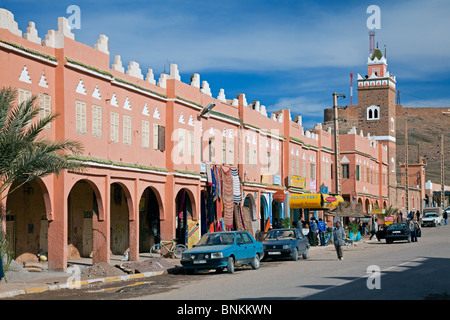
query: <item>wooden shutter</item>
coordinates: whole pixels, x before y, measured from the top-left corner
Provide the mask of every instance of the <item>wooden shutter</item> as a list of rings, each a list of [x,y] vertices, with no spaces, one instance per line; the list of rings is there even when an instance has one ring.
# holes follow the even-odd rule
[[[40,93],[39,96],[39,118],[40,120],[51,114],[51,96],[44,94]],[[49,130],[51,129],[51,124],[49,123],[43,128]]]
[[[131,145],[131,116],[128,116],[124,115],[123,118],[124,123],[123,124],[123,143],[129,145]]]
[[[161,151],[165,151],[165,126],[158,125],[158,149]]]
[[[182,155],[185,153],[185,130],[182,128],[178,128],[178,153]]]
[[[76,132],[80,134],[85,134],[86,132],[86,103],[82,101],[77,100],[76,103]]]
[[[93,105],[92,108],[92,135],[96,137],[102,137],[102,107],[97,105]]]
[[[142,147],[145,148],[149,148],[149,134],[150,136],[149,127],[149,122],[144,120],[142,120]]]
[[[119,142],[119,114],[114,112],[111,112],[111,131],[110,133],[111,137],[111,141],[115,142]]]

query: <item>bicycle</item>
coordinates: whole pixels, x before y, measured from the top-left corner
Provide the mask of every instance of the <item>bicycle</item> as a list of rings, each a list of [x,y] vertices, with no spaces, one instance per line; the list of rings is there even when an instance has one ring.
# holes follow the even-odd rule
[[[167,241],[162,240],[158,243],[155,243],[150,249],[150,256],[153,258],[161,257],[164,255],[163,252],[168,252],[165,254],[172,254],[175,258],[180,259],[182,255],[183,252],[187,250],[187,246],[183,244],[177,244],[176,240],[174,239],[175,240]]]

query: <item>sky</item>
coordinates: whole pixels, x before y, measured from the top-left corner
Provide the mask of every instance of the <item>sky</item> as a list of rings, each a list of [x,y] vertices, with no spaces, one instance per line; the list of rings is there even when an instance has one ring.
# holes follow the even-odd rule
[[[369,5],[379,6],[379,27],[376,31],[376,41],[382,52],[386,51],[389,73],[396,75],[401,104],[406,107],[450,107],[450,0],[410,0],[382,1],[352,0],[335,1],[267,0],[158,0],[123,0],[70,1],[0,0],[0,6],[12,12],[21,30],[25,33],[29,21],[35,22],[39,35],[43,40],[49,29],[57,29],[57,19],[62,16],[70,18],[73,12],[66,9],[72,4],[80,8],[80,29],[72,29],[77,41],[93,46],[100,34],[108,35],[111,65],[115,55],[120,55],[125,69],[131,60],[139,62],[141,70],[153,69],[156,79],[164,72],[169,73],[169,64],[177,63],[182,81],[189,84],[192,73],[199,73],[201,81],[208,80],[213,96],[217,97],[220,89],[224,89],[227,99],[235,98],[239,93],[244,93],[248,102],[259,101],[269,113],[289,107],[292,116],[302,115],[304,128],[309,129],[323,120],[323,109],[332,107],[332,92],[347,95],[337,103],[342,106],[350,105],[350,73],[354,73],[353,86],[353,103],[357,104],[356,78],[358,74],[366,76],[369,51],[368,20],[373,22],[373,11],[367,12]]]

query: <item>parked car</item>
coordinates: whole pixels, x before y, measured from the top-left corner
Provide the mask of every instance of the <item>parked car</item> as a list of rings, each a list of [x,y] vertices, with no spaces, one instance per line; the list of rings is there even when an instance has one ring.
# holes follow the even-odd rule
[[[190,273],[196,270],[216,269],[216,271],[222,271],[226,268],[228,273],[234,273],[236,266],[250,265],[254,269],[258,269],[260,265],[260,261],[264,255],[262,243],[257,241],[246,231],[231,231],[229,232],[215,232],[205,234],[194,247],[183,252],[181,260],[182,266]]]
[[[309,248],[310,246],[306,236],[305,237],[299,229],[276,229],[268,231],[268,232],[263,242],[262,242],[264,250],[264,259],[271,258],[291,257],[294,261],[298,260],[299,255],[302,255],[303,259],[307,259],[309,256]]]
[[[393,223],[386,228],[385,239],[386,239],[386,243],[392,243],[393,241],[402,240],[406,240],[411,243],[411,232],[409,227],[409,223]]]
[[[432,226],[436,227],[441,225],[443,218],[443,217],[441,213],[441,208],[436,208],[436,210],[429,211],[425,212],[424,213],[423,217],[421,219],[421,226]]]

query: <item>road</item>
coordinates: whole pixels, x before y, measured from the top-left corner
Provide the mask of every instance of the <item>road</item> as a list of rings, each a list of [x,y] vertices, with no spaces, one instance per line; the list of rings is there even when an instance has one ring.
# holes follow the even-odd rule
[[[183,273],[162,275],[144,280],[117,284],[106,287],[92,287],[76,290],[65,290],[61,292],[47,292],[31,299],[74,299],[81,300],[104,299],[110,300],[121,299],[156,300],[237,300],[243,299],[282,300],[304,299],[319,300],[373,300],[379,299],[410,300],[436,298],[450,298],[450,279],[448,275],[450,262],[450,226],[441,226],[436,228],[423,228],[421,237],[417,243],[397,242],[387,245],[384,240],[362,243],[344,249],[344,261],[337,260],[333,246],[312,249],[308,260],[288,261],[272,261],[262,262],[259,270],[252,270],[248,267],[237,269],[235,274],[209,272],[187,275]],[[378,269],[380,273],[370,272]],[[17,297],[27,299],[31,297]]]

